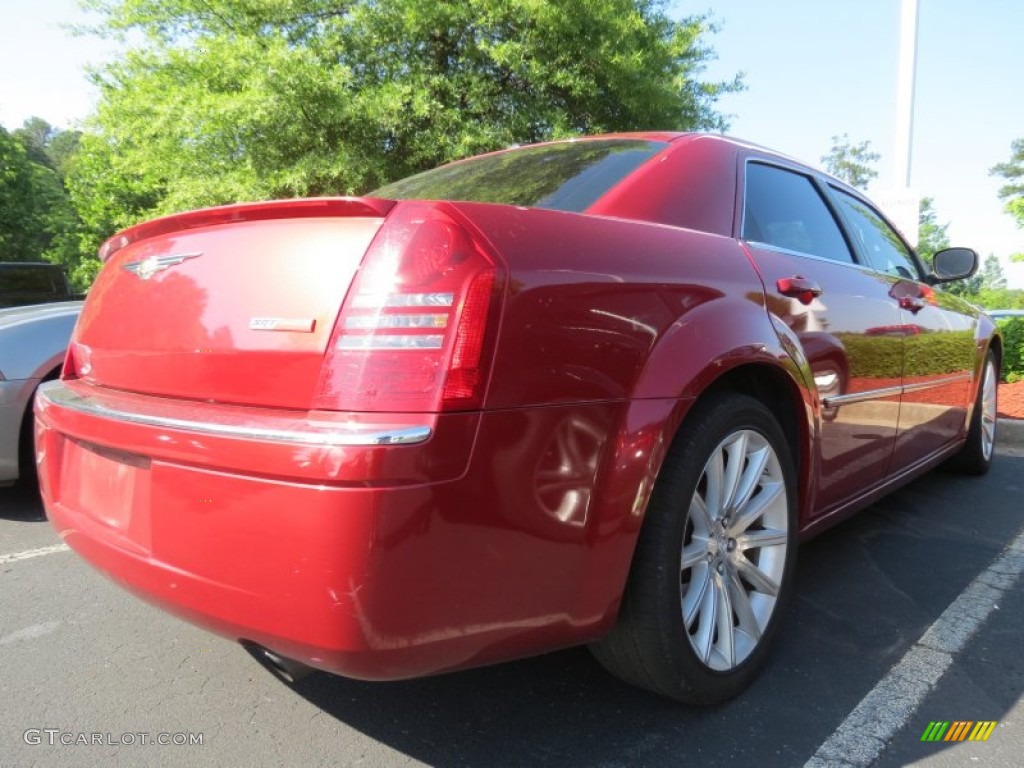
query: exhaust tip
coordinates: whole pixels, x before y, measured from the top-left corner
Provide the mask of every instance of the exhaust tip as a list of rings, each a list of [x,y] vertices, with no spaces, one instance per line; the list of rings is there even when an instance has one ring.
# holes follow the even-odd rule
[[[280,655],[260,645],[247,641],[240,641],[243,648],[259,663],[278,679],[290,685],[299,681],[316,671],[315,669],[298,661]]]

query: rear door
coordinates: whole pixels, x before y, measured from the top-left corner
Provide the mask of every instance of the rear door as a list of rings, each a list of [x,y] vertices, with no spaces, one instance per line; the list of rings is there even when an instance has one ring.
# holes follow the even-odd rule
[[[976,350],[974,342],[977,313],[957,297],[934,289],[923,281],[922,267],[904,242],[878,211],[866,201],[833,186],[830,191],[847,224],[856,250],[888,288],[888,293],[900,308],[900,319],[897,331],[904,341],[903,393],[895,454],[891,471],[898,471],[919,461],[953,441],[965,427]]]
[[[903,338],[898,329],[901,320],[897,302],[890,294],[891,282],[858,262],[839,225],[835,211],[820,183],[799,167],[761,160],[755,156],[746,158],[741,172],[742,202],[741,238],[745,241],[764,280],[770,314],[793,332],[811,367],[817,391],[820,418],[816,446],[817,493],[812,505],[814,515],[825,513],[887,477],[898,427]]]

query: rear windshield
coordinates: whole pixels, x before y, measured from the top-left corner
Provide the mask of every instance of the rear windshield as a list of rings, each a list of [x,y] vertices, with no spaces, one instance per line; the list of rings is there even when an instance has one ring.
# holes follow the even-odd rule
[[[41,293],[50,294],[60,292],[63,287],[62,274],[56,269],[45,266],[10,266],[4,265],[0,270],[0,293],[5,294]]]
[[[625,139],[603,139],[565,142],[522,148],[454,163],[395,182],[371,192],[371,196],[392,199],[436,199],[508,204],[581,213],[643,163],[669,145],[665,142]]]

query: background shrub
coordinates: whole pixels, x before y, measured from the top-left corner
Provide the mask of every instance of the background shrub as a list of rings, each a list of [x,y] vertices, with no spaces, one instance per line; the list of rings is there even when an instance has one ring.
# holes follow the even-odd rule
[[[1003,336],[1003,349],[1002,376],[1005,381],[1010,382],[1024,380],[1024,317],[1012,317],[999,320],[997,324]]]

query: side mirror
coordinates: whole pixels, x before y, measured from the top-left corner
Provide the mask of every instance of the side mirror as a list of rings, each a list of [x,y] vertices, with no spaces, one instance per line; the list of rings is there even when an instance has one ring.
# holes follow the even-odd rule
[[[934,254],[933,263],[933,275],[937,282],[944,282],[964,279],[971,276],[977,271],[979,260],[978,254],[974,250],[967,248],[954,247],[941,250]]]

